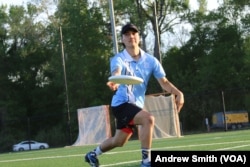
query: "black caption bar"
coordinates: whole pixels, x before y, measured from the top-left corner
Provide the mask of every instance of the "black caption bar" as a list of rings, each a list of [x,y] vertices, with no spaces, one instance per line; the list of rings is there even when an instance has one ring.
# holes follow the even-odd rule
[[[152,149],[151,154],[151,161],[152,167],[162,167],[181,166],[192,165],[192,167],[202,167],[207,166],[211,167],[211,165],[229,166],[229,165],[233,166],[237,165],[237,167],[244,166],[250,166],[250,154],[249,156],[250,151],[153,151]]]

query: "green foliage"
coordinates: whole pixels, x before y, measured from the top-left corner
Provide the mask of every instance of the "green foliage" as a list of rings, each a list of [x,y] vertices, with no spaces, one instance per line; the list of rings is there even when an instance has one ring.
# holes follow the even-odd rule
[[[106,81],[109,74],[109,57],[112,56],[111,43],[110,37],[106,33],[106,24],[103,20],[102,14],[99,8],[86,6],[86,2],[77,2],[76,6],[74,1],[59,3],[58,19],[61,19],[62,30],[65,59],[70,103],[73,111],[79,108],[95,105],[100,105],[103,100],[107,99],[104,94],[108,94],[106,86]],[[60,18],[63,16],[67,16],[62,19]]]
[[[39,130],[50,126],[57,123],[57,121],[61,120],[61,111],[62,102],[58,101],[58,94],[48,95],[52,92],[56,91],[57,88],[50,91],[54,84],[48,85],[51,79],[45,73],[51,54],[52,53],[47,45],[48,37],[48,32],[45,31],[45,27],[40,22],[36,22],[34,16],[38,14],[35,6],[29,4],[27,10],[23,7],[11,6],[9,10],[8,17],[3,24],[8,25],[8,35],[3,41],[5,51],[1,55],[0,59],[1,59],[1,70],[0,77],[5,82],[1,82],[1,91],[3,91],[3,95],[1,98],[1,105],[6,108],[4,124],[4,131],[18,131],[18,133],[13,133],[12,140],[23,140],[29,138],[33,138]],[[54,114],[54,120],[49,119],[49,112]],[[28,127],[27,119],[30,119],[30,124],[33,126]],[[42,124],[46,126],[41,126]]]
[[[1,130],[0,135],[1,135],[0,142],[1,147],[0,152],[3,153],[1,152],[11,151],[12,149],[13,144],[14,144],[18,141],[16,140],[15,139],[15,135],[18,134],[21,136],[22,134],[19,133],[21,132],[16,131],[16,128],[12,128],[12,129],[5,130]],[[14,132],[16,133],[13,133]]]
[[[242,12],[226,6],[225,8],[221,8],[217,13],[213,13],[206,15],[201,15],[199,12],[195,17],[191,17],[190,21],[194,24],[194,29],[191,33],[191,38],[185,45],[180,48],[171,48],[163,59],[163,65],[167,69],[170,80],[173,80],[180,89],[183,90],[186,100],[183,111],[181,115],[181,120],[184,121],[184,127],[191,129],[195,127],[200,127],[204,126],[204,119],[208,116],[211,120],[211,116],[214,112],[223,111],[222,91],[224,95],[227,110],[238,110],[247,109],[246,104],[247,94],[249,94],[249,69],[248,56],[245,52],[244,45],[244,35],[246,31],[233,21],[241,15]],[[230,13],[234,13],[234,15],[230,15]]]
[[[64,129],[63,126],[58,125],[56,126],[49,128],[51,129],[43,130],[39,131],[39,132],[34,139],[35,140],[45,142],[47,142],[50,146],[55,147],[61,147],[65,145],[66,142],[67,144],[67,134]]]

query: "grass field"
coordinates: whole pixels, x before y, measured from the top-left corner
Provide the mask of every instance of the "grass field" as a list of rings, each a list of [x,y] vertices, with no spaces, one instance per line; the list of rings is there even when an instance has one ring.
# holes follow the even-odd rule
[[[217,151],[221,150],[240,151],[250,151],[250,130],[237,130],[233,131],[219,132],[188,135],[177,138],[153,139],[153,146],[152,150],[179,151],[179,150],[184,151]],[[83,155],[87,152],[93,149],[97,145],[89,145],[87,146],[70,147],[58,148],[52,148],[45,150],[29,151],[14,153],[13,152],[0,154],[0,167],[89,167],[83,160]],[[100,156],[99,159],[102,167],[116,166],[119,167],[138,167],[141,159],[140,146],[140,142],[137,140],[130,140],[125,146],[121,148],[117,148]]]

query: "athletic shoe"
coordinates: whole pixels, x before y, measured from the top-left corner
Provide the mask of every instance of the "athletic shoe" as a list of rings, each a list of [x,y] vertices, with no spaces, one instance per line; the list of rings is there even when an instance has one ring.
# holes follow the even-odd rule
[[[141,162],[141,167],[151,167],[151,162],[145,163]]]
[[[91,151],[92,152],[87,153],[85,157],[85,162],[89,163],[91,167],[99,167],[99,160],[97,158],[96,153]]]

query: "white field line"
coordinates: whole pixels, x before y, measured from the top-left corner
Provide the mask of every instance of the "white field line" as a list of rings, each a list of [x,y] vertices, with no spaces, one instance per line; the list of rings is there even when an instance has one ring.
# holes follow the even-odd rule
[[[176,146],[166,147],[154,148],[151,150],[161,150],[175,148],[175,149],[178,148],[196,147],[203,146],[215,145],[228,144],[241,143],[250,142],[250,140],[246,140],[244,141],[236,141],[232,142],[214,143],[206,144],[190,145]],[[80,157],[84,155],[82,154],[76,154],[74,155],[57,156],[43,157],[31,158],[27,158],[11,160],[1,160],[0,163],[12,162],[25,161],[33,160],[50,159],[54,159],[70,157]],[[108,152],[104,154],[121,154],[125,153],[141,151],[140,149],[136,150],[123,151],[115,152]],[[248,146],[250,146],[250,144],[248,145],[244,145],[232,147],[224,148],[220,149],[216,149],[216,151],[223,150],[228,150],[232,149],[237,148]],[[125,161],[127,162],[123,162],[114,164],[107,165],[103,165],[103,167],[106,166],[115,166],[121,164],[127,164],[135,162],[139,162],[137,161]]]
[[[10,162],[25,161],[34,160],[49,159],[63,158],[68,157],[78,157],[81,155],[77,154],[79,155],[75,154],[77,155],[72,155],[60,156],[56,156],[44,157],[30,158],[17,159],[13,160],[4,160],[0,161],[0,163],[3,162]]]
[[[223,148],[214,150],[217,151],[230,150],[232,149],[245,147],[250,146],[250,144],[246,145],[243,145],[231,147]]]
[[[118,166],[126,164],[136,163],[142,161],[140,160],[135,160],[133,161],[129,161],[117,163],[105,165],[101,165],[100,167],[107,167],[114,166]]]
[[[241,143],[250,142],[250,140],[246,140],[244,141],[239,141],[229,142],[215,143],[204,144],[192,145],[178,146],[166,147],[162,147],[159,149],[163,150],[161,149],[177,148],[183,148],[190,147],[205,146],[215,145],[228,144]],[[156,150],[158,149],[154,149],[152,150]],[[231,149],[226,149],[229,150]]]

